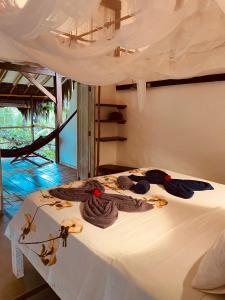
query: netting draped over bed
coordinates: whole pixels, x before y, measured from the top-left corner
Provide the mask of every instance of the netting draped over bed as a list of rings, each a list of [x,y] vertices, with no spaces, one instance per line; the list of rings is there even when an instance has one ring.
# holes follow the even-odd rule
[[[38,63],[73,79],[88,84],[102,85],[114,83],[127,79],[148,81],[169,78],[182,78],[205,74],[224,72],[225,68],[225,4],[223,0],[121,0],[121,14],[116,14],[114,10],[103,5],[106,1],[92,0],[0,0],[0,37],[1,41],[0,54],[0,59],[9,61]],[[115,55],[115,51],[119,46],[122,50],[119,55]]]

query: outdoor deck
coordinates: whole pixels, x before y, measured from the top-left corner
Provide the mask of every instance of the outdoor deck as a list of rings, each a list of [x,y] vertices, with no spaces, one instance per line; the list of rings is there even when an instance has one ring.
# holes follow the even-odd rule
[[[38,167],[28,162],[19,162],[14,164],[10,164],[11,159],[2,159],[3,181],[3,192],[4,210],[7,215],[11,217],[17,212],[26,196],[31,193],[41,189],[44,189],[56,186],[73,181],[77,179],[77,173],[75,169],[65,166],[54,163],[48,164],[42,167]],[[37,162],[40,159],[36,159]]]

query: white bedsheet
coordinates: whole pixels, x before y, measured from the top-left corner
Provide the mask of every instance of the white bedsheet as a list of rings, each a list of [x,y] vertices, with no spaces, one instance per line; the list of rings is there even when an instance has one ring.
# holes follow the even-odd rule
[[[225,229],[225,185],[211,183],[215,190],[209,191],[196,192],[191,199],[183,199],[170,195],[158,185],[151,185],[150,191],[147,195],[160,195],[169,201],[168,205],[161,208],[157,208],[143,213],[130,213],[120,212],[117,221],[110,227],[104,230],[94,226],[82,219],[80,212],[80,203],[73,203],[73,207],[58,210],[54,207],[45,206],[40,209],[35,219],[36,231],[32,233],[25,239],[31,241],[47,239],[49,233],[58,234],[59,225],[63,219],[74,217],[81,219],[84,226],[83,231],[78,234],[70,234],[66,249],[60,246],[57,252],[57,263],[49,267],[44,266],[39,257],[30,250],[40,251],[40,245],[20,246],[21,250],[43,277],[63,300],[145,300],[149,299],[170,300],[224,299],[224,296],[208,295],[191,288],[190,283],[193,276],[196,262],[212,244],[220,232]],[[36,207],[44,203],[40,191],[28,196],[21,209],[8,225],[6,235],[11,239],[18,239],[25,221],[24,214],[28,213],[33,215]],[[167,171],[174,178],[194,178],[187,176]],[[79,186],[81,182],[75,182],[72,186]],[[127,195],[137,196],[130,192],[126,192]]]

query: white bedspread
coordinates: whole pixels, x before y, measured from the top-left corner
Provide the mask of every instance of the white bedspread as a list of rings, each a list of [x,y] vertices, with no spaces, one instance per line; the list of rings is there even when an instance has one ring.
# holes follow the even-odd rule
[[[33,241],[48,239],[49,233],[57,235],[59,231],[59,226],[63,219],[74,217],[81,219],[84,227],[82,232],[77,234],[70,234],[65,248],[60,245],[56,254],[57,262],[51,266],[45,266],[33,251],[40,252],[41,245],[20,246],[21,250],[43,277],[63,300],[145,300],[149,299],[168,300],[223,299],[225,296],[208,295],[191,288],[190,283],[194,273],[194,266],[198,260],[210,246],[221,231],[225,229],[225,186],[211,182],[215,190],[209,191],[196,192],[191,199],[183,199],[170,195],[158,185],[152,185],[149,193],[143,196],[159,195],[168,200],[168,205],[161,208],[155,208],[147,212],[139,213],[130,213],[120,212],[117,221],[110,227],[104,230],[94,226],[82,219],[80,212],[80,203],[73,203],[72,207],[58,210],[53,206],[45,206],[41,208],[35,218],[36,230],[28,235],[24,240]],[[39,191],[28,196],[21,209],[9,224],[6,233],[10,239],[17,239],[21,233],[21,228],[25,222],[24,214],[34,214],[36,207],[52,199],[44,199]],[[167,171],[174,178],[194,178],[168,171]],[[75,182],[70,186],[79,186],[81,182]],[[130,192],[122,192],[129,195],[138,196]],[[47,196],[47,191],[42,192]]]

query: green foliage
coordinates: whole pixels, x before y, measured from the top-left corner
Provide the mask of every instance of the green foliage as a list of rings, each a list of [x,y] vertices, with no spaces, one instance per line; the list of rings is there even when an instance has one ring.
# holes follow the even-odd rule
[[[9,128],[7,129],[1,129],[0,134],[0,148],[6,148],[10,149],[14,147],[22,147],[32,143],[32,132],[31,128]],[[14,126],[27,126],[31,124],[30,120],[26,120],[18,109],[10,107],[0,108],[0,121],[1,127]],[[49,113],[49,118],[48,120],[44,117],[39,116],[37,120],[39,126],[43,126],[43,128],[38,128],[34,128],[34,139],[36,139],[40,136],[44,136],[49,134],[53,129],[44,128],[46,126],[54,128],[55,119],[53,109]],[[55,159],[55,143],[54,141],[42,148],[37,152],[53,160]]]
[[[40,136],[46,136],[54,129],[46,128],[44,127],[48,127],[55,128],[55,122],[54,103],[47,101],[42,102],[34,101],[34,108],[33,125],[43,126],[41,127],[34,127],[34,139],[36,139]],[[11,128],[7,129],[0,129],[0,148],[6,149],[10,149],[14,147],[22,147],[32,143],[32,132],[31,128]],[[30,111],[24,108],[17,109],[16,107],[2,107],[0,110],[0,121],[1,127],[17,126],[31,126]],[[68,97],[64,97],[65,101],[63,103],[63,120],[65,120],[70,106],[69,102],[66,98],[70,98],[72,89],[72,81],[70,82],[68,81],[64,87],[63,94]],[[55,141],[53,140],[52,142],[38,150],[37,153],[45,156],[50,159],[55,160]]]

